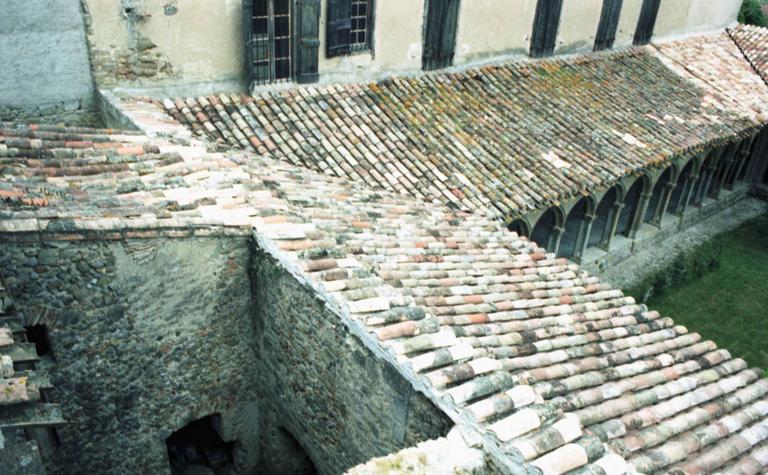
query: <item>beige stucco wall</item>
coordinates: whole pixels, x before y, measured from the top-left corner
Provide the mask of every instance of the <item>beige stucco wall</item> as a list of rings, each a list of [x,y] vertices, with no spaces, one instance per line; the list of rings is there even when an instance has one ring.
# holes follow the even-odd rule
[[[661,4],[654,34],[654,39],[660,39],[721,29],[735,22],[743,0],[663,0]]]
[[[529,47],[531,30],[536,8],[537,0],[462,0],[460,6],[456,44],[455,64],[462,64],[488,56],[510,53],[527,55]]]
[[[82,0],[89,11],[89,37],[94,75],[100,87],[126,86],[175,88],[184,92],[185,85],[210,83],[214,89],[223,84],[244,84],[244,44],[242,30],[241,0],[132,0],[138,15],[126,15],[119,0]],[[328,1],[321,1],[319,68],[321,82],[374,79],[390,73],[420,70],[425,0],[376,0],[374,51],[333,58],[325,58],[325,27]],[[498,55],[527,56],[537,0],[461,0],[457,32],[455,64],[460,65]],[[688,33],[721,29],[735,20],[741,0],[662,0],[654,40],[658,41]],[[565,0],[556,45],[556,53],[584,52],[592,49],[602,7],[602,0]],[[631,46],[643,0],[624,0],[614,48]]]
[[[360,78],[375,78],[387,72],[421,70],[422,40],[422,25],[425,4],[424,0],[377,0],[375,4],[374,35],[374,45],[373,52],[359,52],[346,56],[326,58],[325,53],[326,22],[328,2],[323,0],[320,21],[319,73],[321,82],[342,81]]]
[[[639,18],[643,0],[624,0],[618,23],[614,45],[614,49],[619,48],[627,47],[632,45],[637,24]]]
[[[102,85],[131,85],[182,84],[209,82],[242,81],[244,68],[244,51],[242,27],[242,0],[133,0],[136,16],[127,15],[118,0],[84,0],[90,17],[89,38],[97,81]]]
[[[569,53],[591,51],[593,48],[602,8],[603,0],[566,0],[563,5],[559,30],[556,44],[555,53]]]

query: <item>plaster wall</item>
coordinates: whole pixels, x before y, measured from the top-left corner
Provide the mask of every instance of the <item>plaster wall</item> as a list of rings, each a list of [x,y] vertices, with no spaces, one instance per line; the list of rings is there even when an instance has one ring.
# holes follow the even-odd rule
[[[716,1],[706,0],[662,0],[654,34],[654,39],[706,32],[722,29],[736,22],[742,0],[720,0]]]
[[[96,81],[101,86],[137,86],[173,84],[181,91],[185,85],[205,82],[231,83],[242,86],[244,75],[244,46],[242,28],[242,0],[184,0],[167,0],[162,2],[145,0],[83,0],[89,15],[89,37]]]
[[[330,58],[326,58],[326,27],[328,8],[328,1],[322,1],[319,36],[320,40],[319,63],[320,82],[346,81],[363,78],[370,79],[382,76],[388,72],[420,70],[422,50],[422,27],[425,5],[425,0],[376,0],[375,7],[373,50],[357,52],[350,55]]]
[[[602,8],[603,0],[581,0],[577,1],[564,1],[555,52],[557,54],[591,51],[593,48]]]
[[[88,33],[95,77],[99,87],[158,88],[158,95],[199,94],[215,89],[219,92],[244,89],[245,74],[241,0],[196,0],[155,2],[146,0],[82,0],[87,12]],[[421,67],[422,41],[426,0],[377,0],[375,4],[373,49],[339,57],[325,58],[325,42],[328,1],[322,1],[319,37],[319,70],[321,83],[377,79],[392,73],[418,71]],[[527,56],[537,0],[462,0],[460,6],[456,44],[455,65],[461,65],[493,56],[506,55]],[[663,0],[659,14],[655,37],[659,39],[722,28],[734,21],[740,4],[740,0]],[[583,52],[592,50],[602,7],[602,0],[571,0],[564,2],[555,53]],[[631,46],[643,0],[624,0],[619,22],[615,47]]]
[[[70,122],[78,122],[78,116],[86,113],[94,104],[94,89],[90,71],[83,18],[78,0],[3,0],[0,18],[0,63],[2,71],[0,75],[0,120],[21,119],[29,120],[39,116],[68,117]]]
[[[531,29],[536,9],[537,0],[463,0],[460,5],[456,45],[455,64],[462,64],[488,56],[504,54],[515,54],[527,56],[530,44]]]

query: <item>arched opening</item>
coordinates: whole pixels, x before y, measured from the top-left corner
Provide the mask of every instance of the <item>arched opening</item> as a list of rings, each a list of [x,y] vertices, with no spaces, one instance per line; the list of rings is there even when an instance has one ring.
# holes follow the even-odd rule
[[[689,190],[692,185],[690,182],[690,178],[693,172],[695,163],[694,160],[690,160],[683,169],[672,192],[669,207],[670,212],[675,213],[679,213],[683,211],[683,201],[687,194],[687,190]]]
[[[659,224],[663,216],[664,196],[672,179],[673,171],[673,167],[669,166],[662,174],[654,186],[652,192],[643,222],[646,223]]]
[[[707,157],[700,170],[699,176],[695,183],[691,198],[691,204],[698,206],[701,204],[705,195],[704,190],[707,184],[715,156],[713,151]]]
[[[588,247],[601,246],[605,247],[609,241],[611,228],[612,217],[616,211],[616,205],[619,195],[619,189],[616,185],[608,191],[603,197],[597,207],[594,220],[588,242]]]
[[[634,183],[625,196],[624,201],[624,206],[621,213],[617,227],[616,234],[620,235],[629,236],[632,231],[632,226],[640,204],[641,197],[646,181],[644,177],[639,177]]]
[[[553,234],[554,229],[558,224],[558,214],[554,208],[550,208],[539,218],[532,231],[530,237],[531,240],[540,246],[545,248],[549,251],[553,250],[554,243]]]
[[[724,183],[726,171],[729,163],[726,159],[731,152],[734,145],[729,145],[726,149],[717,162],[712,178],[707,188],[705,196],[715,199],[717,199],[721,188]]]
[[[582,242],[582,235],[584,232],[584,226],[586,226],[586,217],[589,207],[589,201],[585,196],[575,205],[569,213],[565,221],[563,234],[561,238],[558,254],[561,257],[571,257],[580,252],[579,248]]]
[[[516,233],[519,236],[523,236],[527,237],[529,235],[530,231],[526,222],[522,219],[516,219],[510,223],[508,227],[509,230]]]
[[[221,423],[220,414],[214,414],[191,422],[171,435],[166,440],[167,451],[172,475],[235,475],[233,452],[236,442],[227,442],[222,439],[217,428]]]

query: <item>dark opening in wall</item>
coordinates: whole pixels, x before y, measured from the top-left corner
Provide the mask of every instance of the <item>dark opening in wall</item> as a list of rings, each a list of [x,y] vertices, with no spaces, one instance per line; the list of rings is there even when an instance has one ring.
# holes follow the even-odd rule
[[[233,463],[233,452],[236,442],[227,442],[222,439],[216,428],[220,423],[220,414],[214,414],[191,422],[166,439],[167,450],[172,474],[177,475],[233,475],[237,473]]]
[[[273,427],[268,436],[270,440],[266,441],[266,452],[272,455],[266,465],[261,468],[261,473],[278,473],[286,475],[316,475],[318,472],[313,462],[306,451],[294,436],[287,430],[281,427]]]
[[[35,345],[38,356],[43,356],[51,354],[51,349],[48,335],[48,331],[45,325],[34,325],[26,328],[26,337],[28,342],[36,344]]]

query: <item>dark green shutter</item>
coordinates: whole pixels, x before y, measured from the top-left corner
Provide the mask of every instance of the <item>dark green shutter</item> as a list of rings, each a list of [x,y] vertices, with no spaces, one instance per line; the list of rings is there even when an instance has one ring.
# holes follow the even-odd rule
[[[328,0],[328,5],[326,29],[326,56],[331,57],[345,55],[350,52],[351,9],[351,0]]]
[[[243,0],[242,8],[243,12],[243,26],[245,46],[245,60],[246,76],[249,90],[254,79],[253,37],[252,21],[253,15],[253,0]]]
[[[544,57],[553,55],[559,26],[562,7],[562,0],[538,0],[533,26],[533,29],[531,41],[530,56],[535,57]]]
[[[319,21],[320,11],[321,5],[319,0],[297,0],[297,32],[298,44],[296,49],[297,53],[296,64],[296,79],[298,83],[305,83],[316,82],[318,78]]]
[[[594,50],[598,51],[612,48],[615,39],[617,27],[623,2],[623,0],[604,0],[602,8],[600,20],[595,41]]]
[[[427,16],[422,55],[422,69],[427,70],[432,70],[450,66],[454,58],[459,6],[459,0],[428,0],[427,5]]]
[[[634,45],[643,45],[649,43],[652,37],[661,0],[644,0],[641,9],[641,11],[634,38]]]

